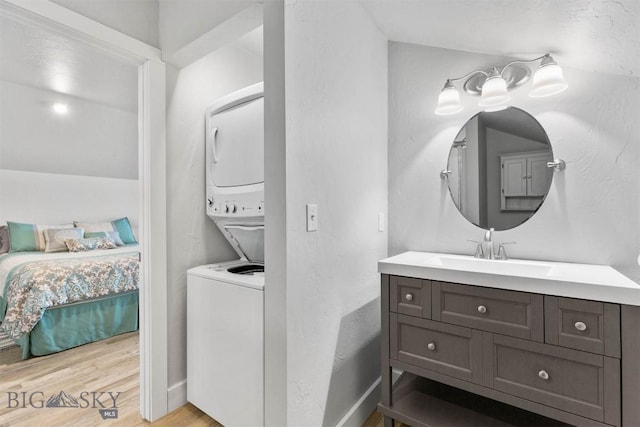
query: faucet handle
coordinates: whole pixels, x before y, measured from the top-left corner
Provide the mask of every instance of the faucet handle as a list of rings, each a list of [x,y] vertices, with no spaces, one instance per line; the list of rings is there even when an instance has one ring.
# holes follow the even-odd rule
[[[482,258],[484,257],[484,253],[482,245],[482,242],[475,240],[471,239],[467,239],[467,241],[472,242],[477,244],[476,249],[474,256],[476,258]]]
[[[504,245],[515,244],[518,242],[512,241],[510,242],[504,242],[499,244],[499,247],[497,255],[497,259],[502,260],[508,260],[508,257],[505,250]]]

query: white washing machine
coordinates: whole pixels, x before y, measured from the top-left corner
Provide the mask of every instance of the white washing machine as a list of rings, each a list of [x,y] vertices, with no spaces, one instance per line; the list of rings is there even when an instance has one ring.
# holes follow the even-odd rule
[[[264,271],[260,264],[252,264],[241,260],[232,262],[195,267],[188,271],[187,316],[187,400],[226,427],[258,427],[264,425],[263,354],[263,305]]]
[[[206,132],[205,160],[206,164],[206,213],[216,224],[240,258],[236,261],[195,267],[187,271],[187,400],[227,427],[259,427],[264,425],[264,388],[263,371],[264,355],[263,298],[265,282],[264,275],[264,188],[263,87],[261,83],[230,94],[209,107],[205,112]]]

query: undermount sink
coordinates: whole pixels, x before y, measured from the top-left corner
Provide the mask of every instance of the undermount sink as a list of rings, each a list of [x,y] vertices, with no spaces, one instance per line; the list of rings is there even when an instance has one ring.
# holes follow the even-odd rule
[[[429,259],[427,263],[431,263],[448,268],[452,268],[461,270],[494,274],[547,276],[550,273],[552,266],[543,262],[529,261],[503,260],[492,260],[462,256],[438,255]]]

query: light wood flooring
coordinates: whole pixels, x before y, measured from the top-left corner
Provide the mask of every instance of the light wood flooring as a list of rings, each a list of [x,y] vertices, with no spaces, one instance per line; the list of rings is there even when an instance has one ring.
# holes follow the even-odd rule
[[[138,332],[121,335],[48,356],[36,357],[23,361],[18,360],[20,351],[13,349],[0,352],[0,427],[63,426],[139,426],[150,425],[163,427],[183,426],[206,427],[221,427],[221,425],[191,405],[184,406],[153,423],[141,419],[139,412],[139,365]],[[113,406],[107,392],[121,393],[116,399],[119,418],[103,420],[97,408],[33,408],[28,400],[32,396],[33,406],[42,406],[41,402],[62,391],[75,397],[82,406],[87,405],[80,397],[82,392],[105,392],[98,400],[107,407]],[[86,401],[93,403],[91,394],[84,394]],[[23,395],[25,404],[23,408]]]
[[[139,366],[138,333],[134,332],[117,336],[48,356],[36,357],[24,361],[20,360],[20,351],[18,347],[0,352],[0,427],[62,426],[66,427],[117,426],[200,427],[222,427],[221,425],[189,403],[152,423],[141,419],[139,412]],[[42,402],[61,391],[77,398],[84,407],[84,402],[79,398],[82,392],[105,392],[99,400],[107,407],[112,406],[108,393],[121,393],[117,398],[118,419],[103,420],[97,408],[37,408],[30,405],[29,399],[32,395],[33,406],[42,406]],[[362,427],[383,427],[383,420],[381,414],[374,412]],[[395,427],[407,427],[397,422]],[[91,402],[90,395],[85,396]]]

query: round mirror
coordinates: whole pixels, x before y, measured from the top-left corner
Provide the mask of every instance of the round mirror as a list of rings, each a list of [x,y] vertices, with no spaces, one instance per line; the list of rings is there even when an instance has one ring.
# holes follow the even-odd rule
[[[529,219],[539,209],[549,191],[554,169],[547,167],[547,162],[553,162],[552,148],[546,132],[535,118],[523,110],[513,107],[498,111],[478,113],[465,124],[455,138],[450,151],[447,168],[450,172],[448,179],[449,191],[455,204],[464,217],[472,223],[484,229],[506,230],[516,227]]]

